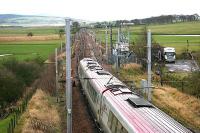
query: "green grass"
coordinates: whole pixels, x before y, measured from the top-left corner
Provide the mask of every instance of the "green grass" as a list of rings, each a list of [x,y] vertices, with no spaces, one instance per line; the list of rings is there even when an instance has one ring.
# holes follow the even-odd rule
[[[13,119],[13,114],[12,114],[10,115],[5,119],[1,120],[0,121],[0,132],[2,133],[6,133],[7,131],[8,125],[11,119],[12,117]]]
[[[19,28],[13,27],[15,28],[9,27],[4,27],[6,28],[0,27],[0,36],[11,35],[27,35],[28,32],[32,32],[35,35],[47,35],[54,34],[58,34],[60,29],[62,29],[62,27],[30,27],[32,28],[28,27],[27,28],[17,27]]]
[[[58,41],[52,40],[54,41],[44,41],[22,42],[12,42],[0,43],[0,54],[13,54],[13,56],[20,60],[24,60],[33,58],[37,56],[39,56],[43,58],[43,59],[47,59],[50,54],[54,52],[55,48],[59,46],[60,42],[58,39]],[[0,58],[4,58],[5,57],[0,57]]]
[[[168,47],[175,47],[178,54],[182,52],[187,49],[187,40],[188,40],[190,45],[189,48],[190,51],[200,51],[200,36],[165,36],[155,35],[158,34],[200,34],[200,21],[195,21],[197,22],[187,22],[171,24],[154,25],[150,25],[149,24],[148,29],[151,29],[153,35],[153,39],[158,43],[163,46]],[[130,35],[130,41],[131,43],[136,42],[136,40],[140,35],[144,26],[145,25],[141,25],[139,26],[133,26],[129,27]],[[93,31],[95,31],[97,38],[97,40],[101,40],[105,45],[105,29],[96,29]],[[113,42],[116,42],[117,38],[117,28],[113,28]],[[110,38],[108,35],[108,41],[110,44]],[[122,30],[124,31],[128,28],[124,28]]]
[[[200,34],[200,21],[195,21],[193,22],[186,22],[170,24],[159,24],[147,25],[147,28],[152,30],[152,34]],[[129,31],[135,34],[140,34],[142,30],[145,25],[134,25],[129,27]],[[95,29],[95,31],[97,34],[101,33],[105,34],[105,29]],[[117,27],[116,29],[114,26],[113,31],[114,34],[117,33]],[[121,30],[127,30],[128,28],[126,27]]]
[[[156,42],[165,47],[174,47],[176,49],[176,53],[178,54],[186,50],[187,48],[187,39],[189,42],[189,51],[193,51],[197,52],[200,51],[200,36],[164,36],[154,35],[153,37]]]
[[[148,26],[149,30],[150,28],[153,34],[200,34],[200,21],[196,21],[192,22],[186,22],[171,24],[154,25],[152,25]]]
[[[200,51],[200,36],[186,36],[188,37],[184,36],[165,36],[153,35],[153,38],[156,42],[165,47],[174,47],[176,49],[177,53],[180,53],[187,49],[187,39],[189,42],[189,50],[192,51]],[[99,41],[101,37],[101,41],[105,44],[105,34],[97,34],[97,38]],[[131,43],[136,41],[136,39],[141,35],[137,35],[131,34],[130,37],[130,41]],[[117,40],[117,36],[115,33],[113,36],[113,40]],[[110,43],[110,40],[108,40],[108,43]],[[110,39],[109,37],[108,39]]]

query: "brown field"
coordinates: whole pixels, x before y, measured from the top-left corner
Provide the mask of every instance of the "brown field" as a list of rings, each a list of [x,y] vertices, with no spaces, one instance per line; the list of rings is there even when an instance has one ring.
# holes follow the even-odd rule
[[[34,36],[30,37],[26,36],[0,36],[0,42],[6,42],[21,41],[43,41],[52,40],[56,40],[60,39],[59,36],[60,35],[42,35],[38,36]]]
[[[60,119],[59,114],[56,108],[49,100],[50,100],[48,95],[43,91],[40,89],[38,89],[32,98],[29,103],[27,112],[24,114],[26,114],[23,127],[22,129],[22,133],[33,133],[38,132],[43,133],[49,130],[48,129],[49,128],[50,130],[55,129],[53,130],[60,129]],[[47,127],[47,129],[42,129],[44,128],[42,127]],[[38,123],[41,125],[37,125],[37,122],[38,121]],[[48,127],[51,126],[51,128]]]
[[[142,66],[138,64],[134,63],[129,63],[131,64],[125,64],[123,67],[124,70],[135,69],[140,69]]]
[[[175,88],[164,86],[166,87],[159,87],[153,91],[153,103],[157,105],[160,108],[164,110],[169,114],[178,120],[185,125],[195,130],[200,130],[200,99],[198,99],[193,96],[183,93],[179,91]]]

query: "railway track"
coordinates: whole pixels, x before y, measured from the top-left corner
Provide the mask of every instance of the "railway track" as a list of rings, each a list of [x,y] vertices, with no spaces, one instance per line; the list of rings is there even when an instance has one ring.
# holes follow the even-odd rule
[[[94,59],[97,60],[95,56],[96,55],[101,53],[97,52],[97,47],[95,41],[95,39],[85,30],[81,30],[75,35],[74,40],[74,52],[75,50],[72,60],[72,77],[75,77],[73,82],[75,83],[72,89],[73,89],[72,96],[73,97],[72,104],[73,108],[72,121],[72,129],[73,133],[98,133],[99,131],[94,119],[93,120],[92,114],[89,107],[88,103],[82,91],[81,85],[79,84],[79,80],[77,77],[78,77],[77,68],[79,62],[82,58],[89,57]]]

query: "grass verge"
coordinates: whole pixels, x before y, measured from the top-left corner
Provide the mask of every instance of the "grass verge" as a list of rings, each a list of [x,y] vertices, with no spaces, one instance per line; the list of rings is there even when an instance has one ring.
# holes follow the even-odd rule
[[[162,110],[181,123],[187,127],[195,131],[200,131],[200,99],[197,98],[188,94],[181,92],[175,88],[166,86],[162,87],[158,85],[154,84],[154,85],[156,89],[153,89],[153,93],[152,100],[153,104],[155,105]],[[119,76],[122,81],[125,80],[133,80],[135,83],[136,87],[140,87],[140,83],[141,79],[145,79],[147,78],[147,74],[142,71],[140,66],[136,64],[126,64],[120,71],[120,76]],[[154,80],[158,80],[156,76],[152,75]]]
[[[11,119],[12,117],[13,119],[13,114],[10,114],[6,119],[0,120],[0,132],[2,133],[6,133],[7,132],[7,128],[9,127],[7,127]]]
[[[45,132],[61,132],[60,121],[60,117],[58,112],[57,109],[55,101],[57,101],[54,99],[53,101],[52,97],[40,89],[38,89],[35,94],[30,101],[26,112],[23,116],[19,123],[20,126],[17,126],[17,128],[15,130],[16,133],[26,133]]]

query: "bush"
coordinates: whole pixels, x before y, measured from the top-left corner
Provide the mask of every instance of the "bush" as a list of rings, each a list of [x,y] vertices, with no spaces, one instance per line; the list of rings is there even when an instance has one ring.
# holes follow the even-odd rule
[[[2,64],[3,64],[3,66],[7,68],[9,70],[16,75],[17,78],[24,82],[27,86],[31,84],[33,81],[34,80],[39,76],[40,66],[37,64],[33,62],[19,62],[15,59],[13,58],[11,58],[7,60],[4,60]]]
[[[199,72],[194,72],[187,78],[185,79],[188,81],[187,86],[187,91],[188,93],[196,96],[200,98],[200,72],[198,71]]]
[[[40,76],[41,66],[37,63],[34,61],[20,62],[18,61],[14,58],[7,58],[3,60],[2,60],[0,68],[0,105],[1,107],[16,101],[22,96],[25,89],[25,87],[30,86],[33,81]]]
[[[196,72],[194,72],[190,74],[184,74],[186,75],[178,73],[168,74],[163,77],[163,80],[166,81],[179,81],[177,82],[173,82],[165,83],[173,87],[180,89],[185,93],[193,95],[197,97],[200,97],[200,72],[198,71]],[[181,81],[183,81],[183,85],[182,83]]]
[[[0,87],[1,85],[0,90],[0,105],[3,106],[7,104],[8,103],[10,103],[17,100],[18,99],[22,96],[24,89],[24,83],[18,79],[16,77],[13,73],[4,68],[1,67],[0,70]]]
[[[34,35],[32,34],[34,33],[30,32],[26,34],[28,35],[26,36],[32,37]]]

